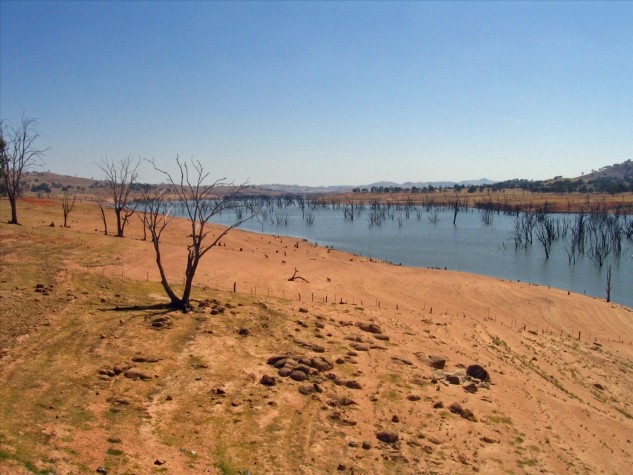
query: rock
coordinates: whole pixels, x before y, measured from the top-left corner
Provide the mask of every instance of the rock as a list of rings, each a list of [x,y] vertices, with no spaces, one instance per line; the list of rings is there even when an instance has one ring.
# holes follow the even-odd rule
[[[309,311],[308,309],[304,307],[301,307],[297,310],[301,313],[308,313]]]
[[[593,383],[593,386],[597,389],[604,392],[605,388],[601,383]]]
[[[379,325],[372,323],[361,323],[357,326],[363,331],[375,334],[380,334],[383,332],[382,331]]]
[[[494,443],[499,443],[499,441],[491,438],[487,436],[484,436],[479,439],[485,443],[491,444]]]
[[[163,459],[157,459],[154,461],[154,465],[160,466],[165,464],[167,462]]]
[[[470,393],[476,393],[478,389],[478,387],[476,383],[472,382],[467,382],[462,386],[464,389],[464,390]]]
[[[436,409],[444,408],[444,403],[442,401],[438,401],[434,403],[433,408]]]
[[[432,368],[439,369],[443,369],[445,366],[446,362],[446,358],[442,356],[436,355],[432,355],[430,356],[429,357],[429,363]]]
[[[238,334],[241,336],[249,336],[251,331],[245,328],[241,328],[238,330]]]
[[[307,379],[307,374],[302,371],[292,371],[289,375],[290,378],[296,381],[303,381]]]
[[[270,365],[274,365],[281,360],[288,358],[288,355],[280,355],[276,356],[273,356],[269,358],[268,357],[267,364]]]
[[[276,383],[276,381],[274,377],[267,375],[263,375],[260,381],[261,384],[267,386],[274,386]]]
[[[489,381],[490,378],[488,373],[482,366],[478,365],[470,365],[466,370],[466,374],[471,377],[478,379],[482,381]]]
[[[369,351],[369,347],[367,345],[360,343],[354,343],[350,345],[355,349],[355,350],[365,352]]]
[[[303,386],[300,386],[298,389],[299,392],[304,395],[310,395],[314,393],[315,391],[314,386],[312,385],[307,385]]]
[[[407,396],[407,399],[410,401],[418,401],[422,398],[420,396],[412,394],[411,394]]]
[[[100,466],[96,469],[96,473],[104,475],[106,475],[108,474],[108,470],[104,467]]]
[[[362,385],[358,382],[354,380],[350,380],[345,383],[345,386],[351,389],[362,389]]]
[[[299,364],[292,369],[295,371],[300,371],[306,374],[306,376],[310,375],[311,373],[311,367],[307,366],[303,364]]]
[[[400,422],[399,416],[395,415],[393,415],[391,421],[392,423],[396,423]]]
[[[159,361],[159,359],[155,357],[149,356],[135,356],[130,359],[134,362],[138,362],[143,363],[143,362],[148,363],[155,363]]]
[[[364,450],[368,450],[371,449],[372,446],[370,442],[368,441],[363,441],[361,446]]]
[[[377,432],[376,435],[377,439],[385,443],[394,443],[398,441],[399,437],[397,433],[385,431],[380,431],[382,432]]]
[[[130,379],[135,380],[150,380],[151,378],[152,377],[140,371],[133,369],[128,369],[124,374],[124,376]]]
[[[462,384],[462,380],[460,376],[456,375],[448,374],[450,375],[446,375],[446,381],[451,384],[456,385]]]
[[[320,372],[330,371],[333,367],[333,365],[330,361],[323,357],[315,357],[310,360],[309,366],[316,369]]]
[[[113,377],[117,375],[116,374],[114,370],[110,368],[106,367],[99,369],[98,373],[109,377]]]
[[[401,357],[391,357],[392,361],[396,364],[403,365],[413,365],[413,363],[409,360],[405,358]]]
[[[390,339],[391,338],[387,335],[381,334],[374,334],[374,338],[378,340],[385,341],[389,341]]]
[[[278,372],[278,375],[282,377],[286,377],[290,375],[293,371],[293,369],[292,368],[284,367],[282,368],[280,368]]]
[[[473,422],[477,422],[477,419],[472,411],[468,409],[464,408],[458,403],[454,403],[449,406],[449,411],[462,417]]]
[[[346,469],[346,465],[342,463],[339,463],[337,467],[337,470],[341,471],[345,471]]]
[[[126,363],[119,363],[114,366],[113,367],[112,369],[116,376],[130,369],[131,367],[132,366]]]

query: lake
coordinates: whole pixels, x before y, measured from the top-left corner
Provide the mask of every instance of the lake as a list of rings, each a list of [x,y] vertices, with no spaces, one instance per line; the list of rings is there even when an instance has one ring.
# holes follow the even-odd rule
[[[491,225],[485,225],[478,210],[465,210],[460,212],[454,226],[452,210],[427,211],[423,209],[413,210],[407,219],[404,211],[395,211],[379,225],[370,226],[370,210],[365,208],[354,220],[345,219],[342,209],[323,208],[307,211],[313,216],[313,224],[308,224],[299,207],[293,206],[266,212],[258,221],[252,220],[242,224],[239,228],[260,233],[298,237],[323,246],[332,246],[336,249],[398,264],[417,267],[436,267],[555,287],[606,299],[607,267],[612,267],[611,300],[633,308],[633,246],[630,240],[623,239],[623,251],[619,258],[609,255],[601,268],[587,256],[580,255],[574,264],[570,264],[566,249],[569,245],[565,238],[552,243],[550,258],[546,259],[543,247],[535,235],[532,246],[515,250],[513,235],[515,217],[494,213]],[[235,214],[226,212],[212,220],[220,224],[229,224],[235,221]],[[567,218],[573,220],[573,215],[557,214],[552,216],[559,219]]]

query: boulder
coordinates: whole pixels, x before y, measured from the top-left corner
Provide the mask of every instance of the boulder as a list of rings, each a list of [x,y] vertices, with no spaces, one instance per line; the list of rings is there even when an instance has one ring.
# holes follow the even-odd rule
[[[376,436],[379,441],[386,443],[394,443],[398,442],[399,438],[398,434],[394,432],[385,431],[381,431],[376,433]]]
[[[466,370],[466,374],[472,378],[478,379],[482,381],[489,381],[490,379],[488,372],[480,365],[470,365]]]

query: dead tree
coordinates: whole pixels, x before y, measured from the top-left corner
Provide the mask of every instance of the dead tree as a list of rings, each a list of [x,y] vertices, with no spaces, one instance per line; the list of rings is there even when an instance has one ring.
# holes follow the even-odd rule
[[[96,200],[99,207],[104,227],[104,233],[107,237],[108,233],[107,221],[104,207],[106,203],[102,196],[97,196]]]
[[[106,183],[112,197],[114,212],[115,210],[117,229],[117,237],[124,237],[124,229],[130,216],[134,214],[136,207],[130,203],[131,199],[130,195],[138,178],[138,168],[140,164],[140,160],[134,160],[129,156],[126,158],[118,161],[110,160],[107,157],[96,165],[106,174]]]
[[[40,134],[36,131],[37,120],[29,117],[23,116],[19,127],[15,128],[0,121],[0,165],[2,170],[0,174],[5,186],[11,209],[11,219],[8,224],[19,224],[17,214],[17,202],[22,190],[22,174],[44,164],[42,158],[47,149],[39,149],[34,145]]]
[[[67,224],[67,219],[70,213],[73,209],[75,205],[76,199],[76,195],[69,196],[67,192],[64,192],[62,199],[62,205],[64,221],[63,227],[69,227]]]
[[[233,229],[258,215],[261,208],[261,202],[253,201],[247,204],[239,200],[239,195],[246,185],[235,186],[222,178],[206,185],[209,174],[199,161],[192,160],[190,165],[176,157],[178,175],[173,175],[159,168],[152,162],[156,170],[163,174],[177,198],[191,227],[185,271],[185,281],[182,295],[178,297],[169,282],[161,259],[160,240],[162,234],[172,218],[166,208],[165,193],[156,191],[151,200],[145,202],[148,218],[145,223],[151,236],[156,256],[156,261],[161,277],[161,283],[170,300],[170,307],[187,312],[191,309],[190,302],[193,281],[201,259]],[[214,233],[207,227],[211,218],[225,211],[237,209],[239,207],[246,209],[245,213],[228,227],[220,228]]]
[[[453,210],[453,225],[455,225],[457,216],[459,212],[463,209],[467,208],[468,204],[468,200],[465,198],[461,200],[458,196],[448,200],[449,207]]]
[[[295,268],[293,275],[289,278],[288,277],[288,281],[292,281],[301,280],[307,283],[310,283],[306,279],[302,277],[297,275],[298,274],[298,270]]]
[[[607,288],[606,286],[607,296],[606,301],[609,302],[611,301],[611,265],[608,266],[607,275]]]

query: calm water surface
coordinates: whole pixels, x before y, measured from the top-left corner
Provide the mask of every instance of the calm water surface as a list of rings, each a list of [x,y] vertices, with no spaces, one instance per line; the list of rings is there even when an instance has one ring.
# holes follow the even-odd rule
[[[553,244],[549,260],[545,258],[543,248],[534,235],[534,244],[527,249],[516,250],[512,238],[515,218],[496,213],[491,226],[484,225],[477,210],[459,212],[455,227],[452,222],[452,211],[439,211],[437,224],[430,222],[428,212],[420,209],[420,219],[414,210],[406,220],[404,212],[397,212],[393,219],[388,218],[379,226],[369,226],[368,209],[352,221],[344,219],[342,210],[322,209],[311,211],[314,216],[314,224],[307,224],[299,208],[284,208],[264,215],[259,221],[252,220],[243,224],[240,228],[261,233],[299,237],[324,246],[332,246],[337,249],[399,264],[418,267],[437,267],[551,286],[599,297],[606,297],[607,267],[612,265],[612,300],[633,308],[633,249],[631,241],[623,241],[624,250],[619,260],[611,255],[601,269],[587,256],[581,256],[570,266],[566,249],[567,243],[563,238]],[[236,215],[225,213],[213,221],[222,224],[231,224]],[[287,216],[288,224],[278,224],[277,220],[285,222]],[[571,215],[555,215],[560,219]]]

